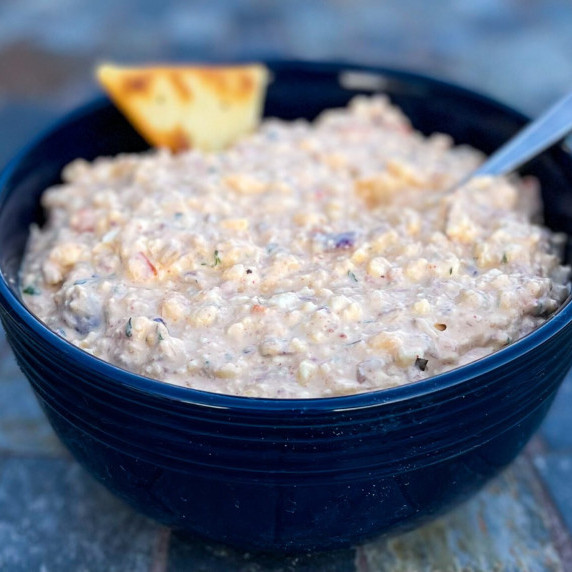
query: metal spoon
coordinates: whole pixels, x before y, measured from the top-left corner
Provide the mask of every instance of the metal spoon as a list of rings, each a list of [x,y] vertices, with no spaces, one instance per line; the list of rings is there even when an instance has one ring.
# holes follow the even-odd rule
[[[450,192],[463,185],[476,176],[489,175],[502,175],[512,172],[549,147],[562,139],[572,131],[572,92],[561,99],[535,120],[525,127],[496,151],[478,168],[469,174],[447,191]]]

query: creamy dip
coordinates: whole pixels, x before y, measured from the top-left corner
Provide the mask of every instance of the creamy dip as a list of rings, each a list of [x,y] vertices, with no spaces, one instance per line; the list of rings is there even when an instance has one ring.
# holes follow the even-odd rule
[[[355,98],[346,109],[327,111],[314,122],[266,120],[257,132],[221,153],[155,151],[71,163],[63,172],[64,183],[46,190],[42,200],[48,223],[33,229],[20,276],[24,302],[46,325],[83,350],[128,370],[169,383],[225,394],[282,398],[302,398],[335,396],[403,385],[470,362],[503,347],[537,328],[567,297],[568,268],[560,265],[555,246],[559,237],[530,221],[538,209],[538,190],[533,179],[479,178],[449,196],[437,195],[479,164],[483,156],[469,147],[454,147],[446,134],[423,137],[385,97]]]

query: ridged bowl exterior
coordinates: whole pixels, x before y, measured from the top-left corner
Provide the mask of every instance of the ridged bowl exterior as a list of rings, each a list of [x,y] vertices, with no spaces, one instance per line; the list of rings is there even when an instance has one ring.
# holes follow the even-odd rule
[[[39,218],[38,197],[42,190],[57,180],[62,167],[73,158],[142,150],[146,146],[107,100],[98,101],[78,111],[19,155],[0,177],[0,317],[15,355],[56,432],[77,459],[103,484],[138,510],[170,526],[246,549],[292,552],[346,546],[385,532],[404,530],[437,515],[472,494],[519,453],[543,419],[572,361],[572,309],[568,303],[547,323],[527,337],[482,360],[421,382],[389,390],[338,398],[306,400],[267,400],[210,394],[164,384],[120,370],[77,349],[47,329],[24,308],[17,292],[17,274],[30,222]],[[424,132],[443,131],[488,153],[526,121],[522,116],[482,96],[424,77],[394,71],[345,65],[279,62],[272,65],[276,79],[269,90],[266,115],[313,118],[321,109],[345,104],[356,92],[339,85],[339,73],[349,69],[381,75],[386,90]],[[571,230],[572,160],[559,148],[534,162],[529,168],[545,185],[546,222],[558,230]]]

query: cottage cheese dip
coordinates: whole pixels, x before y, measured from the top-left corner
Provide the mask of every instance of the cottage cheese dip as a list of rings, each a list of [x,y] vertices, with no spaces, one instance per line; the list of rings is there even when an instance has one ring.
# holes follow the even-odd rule
[[[188,151],[175,155],[163,150],[73,163],[63,171],[64,183],[47,190],[41,199],[48,218],[43,228],[33,227],[21,273],[22,297],[29,308],[52,329],[83,350],[133,372],[173,384],[226,394],[278,398],[326,397],[375,390],[413,382],[478,359],[526,335],[545,321],[568,295],[568,268],[561,266],[556,248],[560,238],[530,220],[538,210],[538,190],[533,179],[479,178],[447,197],[437,194],[477,166],[483,157],[470,147],[454,147],[450,138],[439,133],[426,138],[412,129],[406,117],[383,96],[355,98],[346,109],[325,111],[315,122],[266,120],[258,131],[222,153]]]

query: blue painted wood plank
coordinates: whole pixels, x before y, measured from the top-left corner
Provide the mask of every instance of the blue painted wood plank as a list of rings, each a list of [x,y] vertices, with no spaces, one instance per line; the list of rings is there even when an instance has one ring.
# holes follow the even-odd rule
[[[55,435],[37,401],[28,382],[17,365],[15,359],[7,346],[0,326],[0,453],[35,455],[40,456],[66,456],[66,452]]]
[[[25,145],[42,130],[51,124],[55,116],[53,111],[50,108],[32,104],[20,103],[10,100],[5,102],[0,108],[0,169]]]
[[[572,530],[572,456],[570,453],[556,452],[550,452],[536,456],[534,461],[537,468],[541,474],[554,503],[570,531]]]
[[[59,459],[44,459],[40,460],[11,458],[0,461],[0,569],[12,572],[88,570],[92,572],[148,572],[152,564],[159,526],[136,514],[91,479],[77,464]]]
[[[454,572],[498,570],[520,572],[559,572],[564,570],[564,564],[554,545],[545,508],[539,495],[534,472],[528,460],[521,457],[478,495],[452,512],[417,530],[394,538],[381,539],[358,548],[357,568],[358,572],[434,572],[441,571]]]

